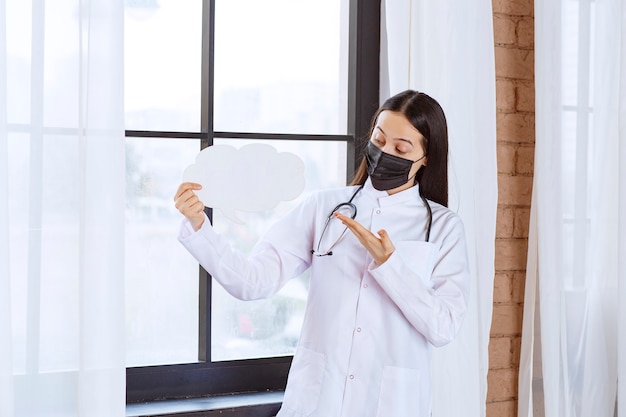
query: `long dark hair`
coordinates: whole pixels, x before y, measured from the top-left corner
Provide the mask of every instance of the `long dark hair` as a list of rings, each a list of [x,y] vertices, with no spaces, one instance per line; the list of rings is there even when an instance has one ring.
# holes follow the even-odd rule
[[[414,180],[419,183],[420,193],[423,197],[448,207],[448,136],[446,119],[443,110],[437,101],[424,93],[411,90],[407,90],[388,99],[382,104],[373,117],[368,137],[361,140],[360,149],[364,149],[371,136],[379,115],[383,111],[387,110],[402,113],[407,119],[424,137],[424,146],[427,157],[427,165],[421,167]],[[355,174],[352,185],[362,185],[368,177],[365,158],[363,158]]]

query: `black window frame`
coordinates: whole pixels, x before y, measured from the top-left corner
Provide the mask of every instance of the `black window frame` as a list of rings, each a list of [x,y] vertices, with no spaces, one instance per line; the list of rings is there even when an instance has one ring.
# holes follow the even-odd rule
[[[226,132],[213,131],[213,83],[215,0],[202,0],[202,77],[201,132],[191,132],[126,130],[126,138],[199,139],[201,149],[213,145],[213,138],[241,138],[281,140],[293,139],[306,140],[344,141],[347,145],[347,168],[346,177],[349,183],[360,158],[359,139],[368,136],[371,119],[379,105],[380,8],[381,0],[349,0],[348,91],[347,135],[311,135],[293,134]],[[129,367],[126,371],[126,403],[135,403],[159,400],[209,396],[230,393],[276,391],[284,390],[292,356],[242,360],[210,362],[211,288],[212,278],[200,267],[199,280],[199,362],[156,366]],[[207,214],[212,217],[211,210],[207,208]]]

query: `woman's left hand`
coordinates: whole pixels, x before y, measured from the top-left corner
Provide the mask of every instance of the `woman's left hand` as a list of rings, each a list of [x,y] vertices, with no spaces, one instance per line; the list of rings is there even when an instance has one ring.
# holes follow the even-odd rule
[[[353,234],[358,238],[361,243],[373,257],[375,262],[380,265],[384,263],[391,255],[395,250],[395,249],[386,231],[382,229],[377,232],[379,237],[375,235],[352,218],[336,212],[333,215],[349,228]]]

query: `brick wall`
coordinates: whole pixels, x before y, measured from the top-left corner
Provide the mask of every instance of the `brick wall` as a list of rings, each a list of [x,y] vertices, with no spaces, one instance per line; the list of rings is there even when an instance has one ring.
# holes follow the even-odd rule
[[[489,350],[490,369],[488,374],[487,417],[517,417],[517,384],[521,335],[529,214],[532,186],[534,143],[534,35],[533,0],[493,0],[493,17],[495,44],[497,123],[498,186],[499,197],[496,233],[495,274],[493,317]]]

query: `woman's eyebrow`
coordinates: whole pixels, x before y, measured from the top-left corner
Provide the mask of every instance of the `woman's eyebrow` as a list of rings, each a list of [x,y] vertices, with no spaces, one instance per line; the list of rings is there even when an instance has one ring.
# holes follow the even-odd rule
[[[415,146],[411,140],[406,138],[399,137],[397,138],[391,138],[393,139],[403,141],[408,143],[412,146]],[[381,127],[377,125],[376,127],[386,138],[387,136],[387,135]]]

